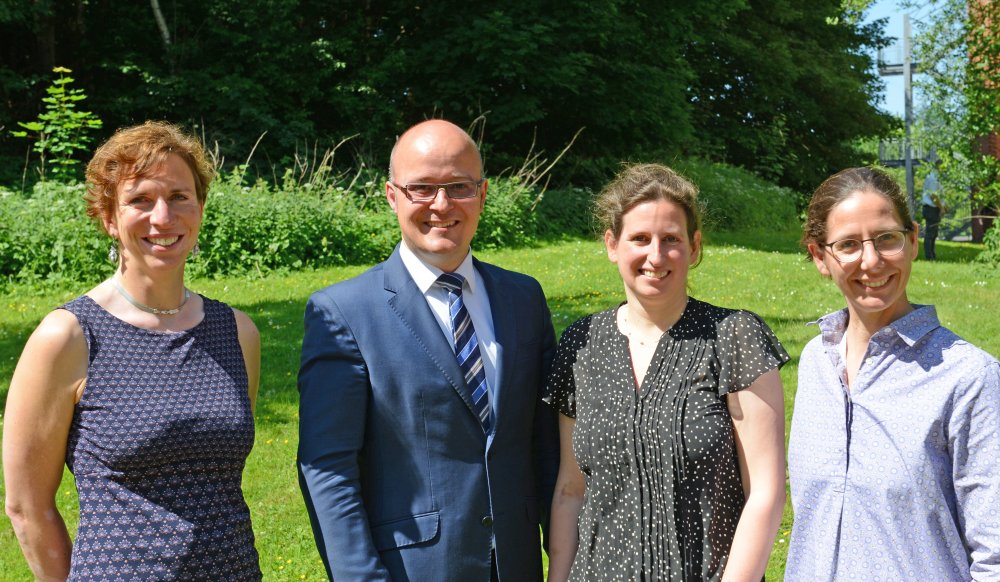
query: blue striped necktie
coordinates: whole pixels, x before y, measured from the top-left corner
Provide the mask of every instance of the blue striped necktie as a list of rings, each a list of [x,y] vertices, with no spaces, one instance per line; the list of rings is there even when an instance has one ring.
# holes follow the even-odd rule
[[[486,375],[475,329],[469,313],[464,304],[462,294],[463,277],[456,273],[444,273],[436,281],[448,292],[449,308],[453,337],[453,344],[458,363],[464,375],[465,383],[471,397],[473,407],[486,433],[490,431],[490,408]]]

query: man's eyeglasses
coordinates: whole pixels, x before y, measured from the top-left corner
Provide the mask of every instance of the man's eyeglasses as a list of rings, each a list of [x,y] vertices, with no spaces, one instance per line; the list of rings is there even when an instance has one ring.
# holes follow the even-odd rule
[[[820,245],[830,249],[835,259],[841,263],[851,263],[861,259],[863,252],[863,246],[865,242],[871,242],[875,251],[882,257],[898,254],[904,248],[906,240],[906,234],[910,230],[895,230],[882,233],[872,238],[859,240],[855,239],[844,239]]]
[[[447,197],[451,199],[465,199],[477,197],[484,179],[473,181],[464,181],[442,184],[420,183],[411,183],[400,185],[392,182],[393,186],[403,191],[405,196],[412,202],[429,202],[435,199],[441,189],[445,190]]]

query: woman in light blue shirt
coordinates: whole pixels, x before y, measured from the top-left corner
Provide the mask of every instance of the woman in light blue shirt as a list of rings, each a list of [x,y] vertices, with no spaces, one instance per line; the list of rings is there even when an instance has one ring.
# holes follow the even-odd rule
[[[933,306],[910,304],[905,290],[918,249],[917,225],[911,218],[905,197],[892,177],[877,169],[853,168],[830,177],[815,191],[808,209],[803,242],[820,274],[833,280],[845,298],[846,308],[818,319],[820,333],[802,352],[789,447],[789,465],[794,521],[785,577],[791,581],[858,580],[1000,580],[1000,433],[1000,366],[996,359],[940,325]]]

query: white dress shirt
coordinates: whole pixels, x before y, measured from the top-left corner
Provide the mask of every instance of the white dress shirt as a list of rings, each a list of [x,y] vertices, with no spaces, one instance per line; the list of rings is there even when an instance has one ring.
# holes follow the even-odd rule
[[[474,325],[480,351],[483,359],[492,413],[496,419],[497,385],[497,354],[498,350],[488,294],[480,275],[473,266],[471,249],[455,272],[464,278],[462,297]],[[453,346],[453,341],[447,291],[441,286],[434,284],[443,271],[426,263],[410,250],[404,241],[400,245],[400,255],[405,267],[425,298],[449,344]]]

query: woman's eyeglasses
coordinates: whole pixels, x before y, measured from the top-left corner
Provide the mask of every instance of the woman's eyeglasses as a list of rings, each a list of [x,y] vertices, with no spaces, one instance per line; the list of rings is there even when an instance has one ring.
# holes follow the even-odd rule
[[[871,242],[876,252],[883,257],[898,254],[904,248],[906,240],[906,234],[910,230],[895,230],[885,232],[868,239],[843,239],[830,243],[821,244],[821,246],[829,248],[837,261],[841,263],[851,263],[860,259],[863,253],[863,246],[865,242]]]

